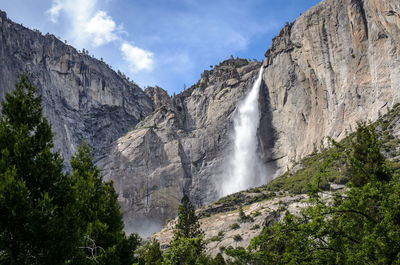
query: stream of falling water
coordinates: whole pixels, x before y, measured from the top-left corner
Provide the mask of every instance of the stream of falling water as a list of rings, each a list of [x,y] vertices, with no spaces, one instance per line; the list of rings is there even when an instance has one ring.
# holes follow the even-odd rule
[[[263,69],[261,66],[258,77],[254,83],[252,88],[238,107],[236,116],[234,119],[234,144],[233,155],[229,162],[227,171],[222,183],[221,196],[224,196],[230,194],[256,186],[265,184],[266,169],[261,160],[258,151],[258,139],[257,132],[260,121],[260,113],[258,105],[259,92],[262,81]]]

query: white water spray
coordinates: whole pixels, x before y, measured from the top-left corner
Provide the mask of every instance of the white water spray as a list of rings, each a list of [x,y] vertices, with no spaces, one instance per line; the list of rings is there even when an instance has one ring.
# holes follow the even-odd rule
[[[258,104],[259,92],[262,80],[263,68],[261,67],[258,77],[251,90],[246,96],[244,100],[239,104],[236,116],[234,119],[234,152],[232,157],[229,162],[228,168],[222,183],[221,196],[224,196],[230,194],[256,186],[265,184],[266,170],[261,160],[257,151],[258,147],[258,141],[257,132],[260,121],[260,114]]]

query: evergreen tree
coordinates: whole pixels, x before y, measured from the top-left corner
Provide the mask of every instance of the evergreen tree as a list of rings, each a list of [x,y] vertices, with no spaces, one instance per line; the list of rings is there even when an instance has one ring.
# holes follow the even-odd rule
[[[360,187],[371,181],[377,180],[380,181],[387,181],[391,177],[386,166],[385,159],[380,150],[382,146],[374,127],[365,123],[358,123],[358,129],[352,142],[350,150],[348,152],[348,157],[347,161],[349,172],[350,180],[354,186]]]
[[[161,251],[159,242],[157,240],[153,240],[149,242],[148,242],[138,251],[139,255],[139,262],[135,264],[142,265],[161,265],[163,261],[162,253]]]
[[[71,158],[71,165],[73,172],[72,177],[73,189],[75,193],[77,211],[80,213],[80,220],[83,227],[83,236],[79,248],[81,250],[73,262],[75,264],[109,264],[122,265],[134,262],[134,251],[140,242],[139,238],[134,234],[130,237],[126,238],[123,228],[122,217],[117,200],[117,195],[114,190],[112,182],[104,182],[97,168],[92,161],[91,149],[84,142],[78,149],[78,153]]]
[[[175,238],[194,238],[202,235],[203,233],[200,228],[200,223],[199,225],[198,217],[196,216],[194,207],[191,203],[187,195],[184,195],[181,201],[181,203],[178,207],[178,221],[175,228],[174,234]]]
[[[247,216],[243,210],[243,208],[240,204],[239,209],[239,221],[242,222],[250,222],[254,221],[252,217],[251,216]]]
[[[174,235],[169,251],[164,253],[164,257],[163,264],[173,265],[184,264],[195,264],[199,258],[204,257],[202,252],[204,248],[204,244],[203,240],[204,234],[201,230],[198,218],[195,213],[194,207],[189,200],[188,196],[184,195],[178,208],[178,220],[175,228]]]
[[[168,251],[164,253],[163,265],[176,265],[197,264],[198,259],[203,256],[202,249],[202,242],[203,238],[201,237],[190,238],[184,237],[179,238],[175,238],[171,243],[170,247]]]
[[[89,148],[85,144],[79,148],[78,153],[71,159],[72,175],[63,173],[63,163],[59,156],[50,150],[53,146],[51,128],[46,119],[42,117],[41,97],[36,95],[37,89],[29,83],[26,76],[22,75],[13,92],[6,95],[6,99],[2,104],[2,114],[0,126],[0,264],[9,264],[132,264],[134,260],[134,251],[140,242],[139,237],[134,234],[127,238],[123,231],[122,217],[117,202],[117,197],[111,182],[104,183],[97,169],[93,164]]]
[[[215,258],[213,264],[218,265],[225,265],[226,263],[221,253],[218,253]]]
[[[51,152],[53,145],[51,128],[46,119],[42,117],[41,96],[35,96],[37,89],[29,83],[26,76],[22,75],[13,92],[6,94],[5,100],[2,104],[2,115],[0,125],[0,213],[0,260],[8,264],[62,264],[64,259],[71,255],[79,236],[76,222],[71,219],[69,203],[73,199],[70,192],[69,179],[62,173],[62,161],[58,155]]]

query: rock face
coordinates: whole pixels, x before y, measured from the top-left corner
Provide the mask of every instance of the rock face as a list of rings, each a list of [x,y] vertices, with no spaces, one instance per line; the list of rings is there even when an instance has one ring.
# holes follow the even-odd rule
[[[400,100],[400,2],[396,0],[325,0],[302,15],[293,23],[286,26],[273,41],[272,46],[266,53],[264,78],[269,95],[272,120],[272,124],[276,131],[273,152],[273,156],[280,168],[285,169],[326,142],[326,135],[336,139],[342,138],[356,127],[356,122],[360,120],[375,119]]]
[[[230,136],[232,124],[231,120],[237,104],[252,84],[262,63],[231,59],[222,63],[214,69],[203,73],[200,81],[192,87],[172,99],[158,88],[149,88],[144,92],[153,99],[156,107],[155,111],[138,124],[133,130],[112,144],[109,150],[108,155],[99,161],[98,165],[106,179],[113,179],[117,191],[120,195],[120,203],[124,212],[125,223],[129,228],[146,235],[158,230],[167,218],[175,218],[177,210],[177,206],[184,193],[188,194],[197,206],[210,202],[218,198],[219,194],[215,187],[219,177],[223,173],[225,162],[230,153]]]
[[[119,75],[112,70],[104,63],[86,54],[78,52],[72,47],[65,44],[52,35],[43,36],[40,32],[30,30],[9,20],[4,12],[0,12],[0,99],[4,98],[6,92],[13,90],[20,73],[27,73],[31,81],[40,89],[43,96],[43,106],[44,114],[51,123],[55,138],[55,150],[61,153],[68,167],[70,156],[76,151],[76,147],[84,140],[94,148],[96,159],[102,154],[102,150],[113,141],[124,134],[141,119],[153,111],[153,103],[138,86]]]

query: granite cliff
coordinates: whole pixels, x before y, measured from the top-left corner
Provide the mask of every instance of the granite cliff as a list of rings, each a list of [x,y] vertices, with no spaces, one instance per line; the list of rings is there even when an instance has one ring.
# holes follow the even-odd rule
[[[400,2],[396,0],[325,0],[303,14],[293,23],[286,25],[274,40],[271,47],[266,53],[264,78],[269,96],[271,108],[272,126],[276,131],[273,153],[279,168],[285,169],[306,155],[326,144],[326,135],[335,139],[340,139],[355,128],[358,120],[375,120],[400,100]]]
[[[5,93],[13,89],[20,73],[26,73],[31,81],[39,88],[43,98],[43,108],[44,114],[51,123],[54,134],[55,149],[63,156],[67,166],[71,155],[76,151],[76,147],[84,140],[94,148],[95,161],[102,152],[101,150],[119,137],[123,135],[140,120],[152,112],[154,108],[152,100],[136,85],[115,72],[103,62],[77,50],[49,34],[43,35],[37,30],[33,31],[13,22],[7,18],[6,13],[0,11],[0,98],[4,99]]]
[[[288,23],[274,39],[263,63],[237,59],[230,59],[203,73],[200,80],[187,90],[172,98],[160,87],[151,87],[143,91],[136,85],[113,71],[104,63],[74,49],[51,35],[44,36],[7,20],[5,13],[0,13],[0,97],[13,88],[18,73],[27,72],[34,83],[41,89],[45,114],[51,121],[55,135],[55,149],[60,151],[67,161],[81,140],[85,140],[95,149],[95,160],[105,178],[114,180],[127,226],[137,231],[143,222],[150,232],[158,229],[167,219],[175,216],[178,203],[183,193],[188,193],[197,207],[217,199],[219,178],[232,151],[232,121],[237,104],[251,86],[260,67],[264,67],[264,80],[260,93],[259,106],[262,118],[258,132],[260,157],[267,165],[281,173],[290,168],[303,157],[326,144],[326,136],[339,140],[353,130],[358,120],[375,120],[400,100],[400,2],[396,0],[324,0],[303,14],[294,23]]]

